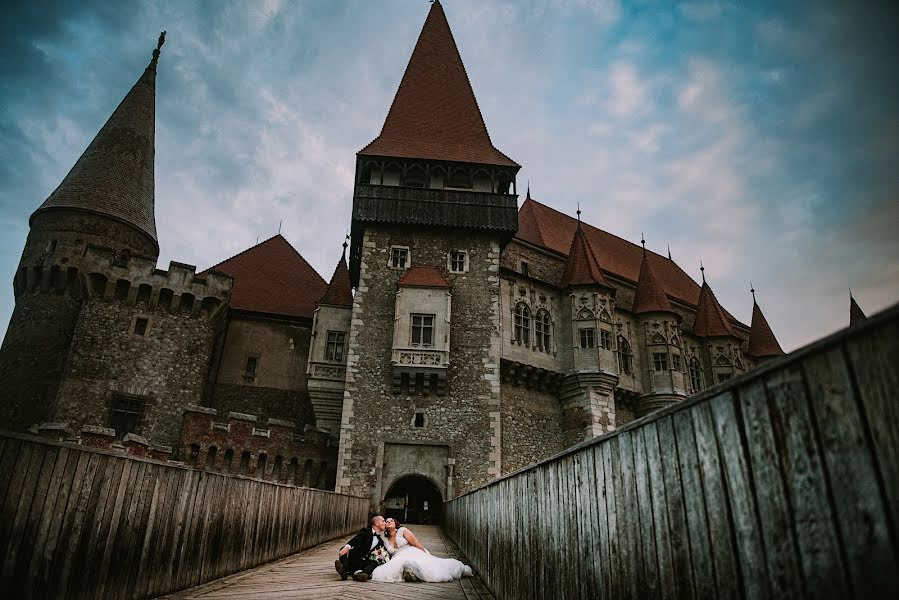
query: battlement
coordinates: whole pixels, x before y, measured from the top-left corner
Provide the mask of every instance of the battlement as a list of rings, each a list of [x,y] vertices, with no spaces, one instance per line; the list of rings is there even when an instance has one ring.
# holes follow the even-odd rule
[[[161,309],[193,316],[216,316],[228,304],[233,284],[232,276],[216,271],[208,271],[203,278],[196,275],[196,266],[174,261],[170,262],[168,270],[158,269],[154,258],[137,254],[115,253],[112,249],[88,244],[81,256],[73,257],[54,255],[43,256],[38,264],[21,266],[14,279],[14,290],[17,297],[29,293],[67,293],[76,297],[91,297],[125,302],[130,305],[143,304],[147,310]]]
[[[254,415],[231,412],[223,413],[208,407],[189,406],[184,412],[179,454],[186,463],[197,468],[245,475],[297,485],[325,488],[334,484],[330,481],[336,472],[336,448],[330,445],[329,432],[306,426],[301,432],[293,422],[270,418],[264,424]]]

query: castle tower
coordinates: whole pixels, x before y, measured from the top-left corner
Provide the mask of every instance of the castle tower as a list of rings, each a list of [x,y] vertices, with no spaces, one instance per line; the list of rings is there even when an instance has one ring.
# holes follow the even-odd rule
[[[744,371],[745,367],[741,356],[740,341],[732,326],[729,318],[717,300],[711,288],[705,280],[704,268],[702,268],[702,285],[696,311],[693,333],[701,342],[701,360],[703,369],[703,387],[723,382]],[[708,380],[704,375],[708,373]]]
[[[560,397],[563,413],[563,428],[568,434],[569,445],[591,438],[615,429],[615,413],[614,390],[618,381],[615,326],[613,322],[615,289],[604,276],[599,262],[578,220],[560,285],[566,298],[562,304],[563,320],[571,322],[569,342],[561,345],[562,361],[564,372],[560,387]]]
[[[642,341],[640,350],[645,371],[643,379],[647,384],[642,395],[635,408],[638,417],[685,398],[687,388],[685,378],[686,364],[680,332],[680,316],[676,313],[657,279],[647,254],[644,240],[643,255],[632,310],[638,322],[639,337]]]
[[[307,373],[307,385],[318,428],[330,431],[336,439],[339,435],[345,383],[348,334],[349,334],[353,301],[352,290],[346,259],[346,241],[343,253],[335,269],[325,294],[317,301],[313,319]]]
[[[64,179],[30,218],[30,230],[13,283],[16,304],[0,353],[0,419],[5,426],[20,429],[51,419],[64,365],[85,292],[87,271],[82,264],[88,247],[106,247],[123,260],[133,255],[142,255],[155,261],[159,254],[154,215],[154,148],[156,67],[164,37],[164,32],[148,66]]]
[[[752,289],[753,307],[747,353],[758,362],[762,362],[785,354],[780,346],[759,306],[756,301],[754,288]]]
[[[337,490],[370,496],[374,507],[396,509],[397,502],[420,516],[433,515],[440,502],[484,483],[501,473],[499,261],[501,249],[517,231],[517,198],[514,191],[518,164],[493,147],[440,2],[433,3],[379,136],[358,153],[352,219],[349,273],[356,291],[353,304],[338,462]]]

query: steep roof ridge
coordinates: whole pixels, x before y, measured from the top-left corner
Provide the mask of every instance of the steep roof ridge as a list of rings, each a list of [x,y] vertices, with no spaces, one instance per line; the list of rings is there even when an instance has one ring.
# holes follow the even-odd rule
[[[758,358],[776,356],[780,356],[785,354],[777,340],[764,315],[755,299],[755,294],[753,289],[753,307],[747,353],[751,356]]]
[[[438,0],[432,4],[391,104],[379,135],[363,148],[357,154],[397,156],[512,166],[519,166],[516,162],[497,149],[493,144],[464,64],[442,6]],[[410,112],[410,106],[414,107],[416,103],[424,105],[429,98],[420,98],[420,94],[434,91],[434,86],[421,86],[426,92],[418,91],[414,77],[419,74],[430,50],[435,47],[439,48],[444,28],[450,45],[448,65],[458,63],[469,97],[464,102],[472,101],[476,116],[475,131],[467,131],[477,137],[483,136],[481,143],[486,142],[486,146],[477,149],[468,141],[462,154],[451,156],[459,151],[458,147],[452,149],[442,140],[427,140],[424,146],[443,146],[436,154],[447,153],[439,156],[407,156],[429,153],[421,150],[409,151],[422,140],[393,139],[392,130],[402,126],[400,119],[414,117]],[[397,144],[404,146],[406,150],[396,151]],[[478,150],[487,152],[479,156]]]
[[[615,290],[605,277],[598,259],[589,241],[583,232],[579,221],[578,226],[573,237],[560,284],[563,288],[570,285],[597,284]]]
[[[282,234],[278,233],[235,254],[204,270],[201,274],[205,274],[210,271],[215,270],[222,265],[278,238],[280,238],[291,248],[298,258],[314,272],[323,283],[328,283],[317,271],[296,249]]]
[[[535,230],[536,235],[541,245],[545,245],[545,243],[539,221],[534,211],[534,203],[539,204],[531,198],[528,189],[528,195],[519,210],[519,233],[522,228],[522,213],[525,213],[526,217],[529,219],[528,224],[532,226]]]
[[[165,40],[165,32],[161,32],[150,62],[60,183],[32,215],[30,221],[40,212],[55,209],[78,210],[106,216],[127,223],[149,236],[158,247],[155,219],[155,93],[156,71],[160,50]]]
[[[339,261],[336,266],[331,279],[325,292],[322,296],[316,303],[318,306],[322,304],[336,306],[347,307],[351,307],[353,302],[352,289],[351,281],[346,261],[346,249],[347,245],[344,241],[343,248],[343,253]]]
[[[643,250],[643,256],[638,281],[636,286],[632,310],[633,314],[640,314],[652,312],[675,312],[660,284],[657,280],[653,269],[648,259],[644,241]]]
[[[711,288],[703,277],[703,282],[697,306],[694,327],[694,334],[698,337],[714,337],[725,336],[738,337],[734,331],[729,318],[725,314]]]

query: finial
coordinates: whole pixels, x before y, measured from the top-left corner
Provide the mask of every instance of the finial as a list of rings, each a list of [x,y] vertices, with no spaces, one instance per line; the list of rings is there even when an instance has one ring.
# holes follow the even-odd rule
[[[530,189],[529,180],[528,180],[527,184],[526,199],[531,199]]]
[[[283,222],[283,220],[282,218],[279,222],[278,235],[282,234],[281,233],[281,230]]]
[[[646,245],[645,236],[641,231],[641,243],[643,250],[643,257],[646,258]]]
[[[580,224],[580,214],[581,216],[580,204],[581,203],[577,202],[577,211],[576,211],[578,223]]]
[[[849,287],[849,293],[850,299],[853,299],[852,290],[851,292],[851,287]]]
[[[704,285],[706,282],[704,272],[704,266],[701,260],[700,263],[701,267],[700,269],[702,274],[702,278]]]
[[[670,248],[670,244],[669,243],[667,247],[668,249],[668,259],[671,261],[673,261]]]
[[[166,31],[162,31],[159,36],[156,49],[155,48],[152,54],[151,66],[154,70],[159,57],[161,48],[165,42]]]
[[[756,303],[755,291],[754,286],[750,280],[750,285],[751,289],[750,289],[753,299],[754,303]]]
[[[342,245],[343,249],[343,257],[345,257],[346,252],[348,245],[348,241],[350,238],[348,231],[345,236],[345,239]]]

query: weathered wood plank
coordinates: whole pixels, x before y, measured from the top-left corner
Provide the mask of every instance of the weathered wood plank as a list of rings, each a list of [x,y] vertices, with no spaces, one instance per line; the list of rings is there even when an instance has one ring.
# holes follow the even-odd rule
[[[598,552],[595,556],[598,560],[595,571],[595,586],[603,592],[600,597],[611,598],[611,566],[608,515],[609,511],[606,499],[607,491],[603,453],[601,446],[595,446],[589,450],[593,456],[594,474],[597,490],[596,496],[597,528],[597,540]]]
[[[739,399],[743,417],[745,437],[751,464],[751,470],[756,492],[755,497],[760,515],[761,532],[766,552],[768,574],[773,596],[777,598],[802,596],[802,579],[797,559],[798,552],[794,542],[792,516],[782,482],[782,477],[778,464],[779,457],[775,444],[764,382],[758,381],[739,390]]]
[[[669,527],[675,578],[677,587],[676,595],[680,598],[694,597],[693,570],[687,525],[684,492],[681,482],[677,441],[674,434],[673,420],[669,417],[657,421],[657,431],[661,452],[662,466]]]
[[[714,563],[711,553],[708,522],[701,479],[701,473],[692,419],[689,412],[683,411],[672,415],[681,479],[683,487],[687,525],[692,562],[696,597],[700,599],[713,599],[717,597],[715,582]]]
[[[639,597],[646,598],[657,598],[661,596],[658,575],[658,561],[656,552],[654,522],[652,510],[651,485],[644,438],[641,432],[634,430],[633,435],[633,448],[634,474],[636,493],[636,501],[634,507],[634,513],[639,522],[639,536],[641,540],[641,563],[643,567],[643,577],[638,581]]]
[[[835,597],[850,597],[848,578],[840,555],[839,542],[831,507],[827,499],[827,488],[805,387],[801,372],[791,367],[768,378],[765,383],[770,402],[770,414],[773,432],[781,453],[780,463],[783,473],[785,490],[793,512],[794,529],[805,587],[814,596],[814,590],[826,590]]]
[[[660,592],[663,598],[668,597],[675,597],[677,591],[667,513],[667,503],[657,430],[655,423],[650,423],[642,429],[649,474],[651,500],[658,568]]]
[[[802,365],[813,402],[813,410],[832,494],[838,528],[846,555],[853,589],[859,597],[886,597],[899,587],[897,552],[891,540],[886,522],[886,508],[877,477],[872,449],[858,410],[857,395],[849,375],[844,355],[840,349],[835,349],[811,358]],[[894,577],[886,577],[885,573],[893,573]]]

